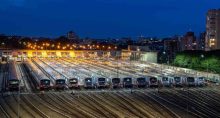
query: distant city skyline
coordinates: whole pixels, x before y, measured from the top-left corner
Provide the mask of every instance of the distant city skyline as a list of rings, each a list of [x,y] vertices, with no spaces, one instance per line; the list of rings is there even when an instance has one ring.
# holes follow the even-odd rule
[[[129,0],[0,0],[0,33],[10,35],[14,35],[44,37],[57,37],[61,35],[66,35],[67,32],[71,30],[75,32],[81,37],[104,38],[136,37],[141,35],[149,37],[167,37],[175,35],[184,35],[188,30],[194,31],[197,35],[201,32],[205,32],[206,18],[206,14],[209,9],[219,9],[220,0],[203,0],[199,1],[195,0],[185,0],[181,1],[177,0],[141,0],[137,1]]]

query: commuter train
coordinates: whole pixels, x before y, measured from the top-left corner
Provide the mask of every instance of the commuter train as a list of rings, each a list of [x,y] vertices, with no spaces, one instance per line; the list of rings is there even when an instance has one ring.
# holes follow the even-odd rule
[[[200,86],[206,86],[207,84],[205,78],[206,77],[198,77],[197,80],[197,85]]]
[[[107,79],[103,77],[99,77],[98,79],[97,77],[97,85],[96,83],[97,88],[106,88],[107,86]]]
[[[112,87],[115,88],[120,88],[121,86],[121,82],[120,78],[112,78],[112,82],[111,80],[112,84]]]
[[[186,86],[190,87],[193,86],[195,87],[197,85],[197,81],[195,77],[186,77]]]
[[[174,77],[174,86],[177,87],[183,87],[185,83],[185,81],[183,77]]]
[[[9,65],[9,76],[7,80],[7,89],[10,91],[17,91],[21,88],[19,87],[20,85],[20,81],[17,74],[15,64],[15,62],[10,62]]]
[[[145,88],[148,84],[147,85],[148,81],[147,78],[143,77],[140,77],[136,79],[136,84],[138,88]]]
[[[71,88],[79,88],[79,82],[78,78],[70,78],[68,82],[68,87]]]
[[[132,88],[133,86],[132,78],[130,77],[127,77],[123,78],[123,87],[126,88]]]
[[[159,87],[159,79],[160,78],[151,76],[150,78],[149,76],[149,87]]]
[[[163,76],[161,82],[162,86],[167,87],[172,87],[173,86],[174,78],[173,77]]]
[[[64,79],[56,79],[55,82],[54,88],[58,90],[60,89],[64,90],[66,87],[66,80]]]
[[[91,77],[87,77],[86,79],[85,77],[84,84],[84,88],[88,88],[86,89],[90,88],[94,88],[95,87],[94,84],[94,79]]]
[[[26,68],[28,68],[28,72],[31,73],[37,83],[37,89],[43,90],[47,90],[51,89],[51,86],[53,86],[50,79],[45,75],[47,74],[43,68],[42,68],[36,63],[34,62],[33,64],[30,60],[28,64],[25,64]]]

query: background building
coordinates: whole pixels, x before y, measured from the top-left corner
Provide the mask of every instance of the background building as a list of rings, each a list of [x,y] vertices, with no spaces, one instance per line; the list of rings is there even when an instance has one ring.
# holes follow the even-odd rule
[[[216,10],[218,9],[211,9],[213,10],[209,10],[207,14],[206,23],[206,33],[207,31],[206,38],[206,51],[211,50],[213,50],[220,49],[220,9]]]
[[[205,50],[205,46],[206,42],[205,44],[206,40],[205,42],[206,36],[206,32],[204,32],[200,33],[200,34],[198,43],[199,47],[198,46],[199,50]]]
[[[71,31],[67,33],[67,39],[71,41],[69,42],[71,42],[75,43],[79,41],[79,37],[78,36],[75,32]]]
[[[197,40],[195,35],[194,32],[187,32],[183,38],[181,42],[182,46],[180,47],[182,47],[182,51],[187,50],[197,50],[198,48]]]

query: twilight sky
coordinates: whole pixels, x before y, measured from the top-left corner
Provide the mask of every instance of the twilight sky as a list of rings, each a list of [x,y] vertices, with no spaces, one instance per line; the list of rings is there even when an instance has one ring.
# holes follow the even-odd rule
[[[216,8],[220,8],[220,0],[0,0],[0,33],[27,36],[35,36],[56,37],[62,35],[71,30],[75,31],[80,37],[106,38],[110,37],[114,38],[127,37],[127,36],[136,37],[141,35],[146,36],[152,36],[163,37],[172,36],[176,34],[182,35],[190,29],[198,34],[200,32],[205,31],[205,16],[208,9]]]

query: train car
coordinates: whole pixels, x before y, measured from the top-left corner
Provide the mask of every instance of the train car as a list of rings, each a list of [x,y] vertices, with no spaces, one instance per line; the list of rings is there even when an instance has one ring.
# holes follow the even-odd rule
[[[144,77],[140,77],[136,79],[137,87],[139,88],[143,88],[147,86],[147,78]]]
[[[55,89],[59,90],[60,89],[64,90],[66,87],[66,80],[64,79],[56,79],[55,82],[55,86],[54,84]]]
[[[10,62],[9,65],[9,76],[7,80],[7,89],[10,91],[17,91],[21,88],[19,87],[20,85],[20,81],[17,74],[15,64],[14,62]]]
[[[98,79],[97,77],[97,88],[106,88],[107,86],[107,79],[103,77],[99,77]]]
[[[84,88],[88,88],[86,89],[90,88],[94,88],[94,85],[93,78],[89,77],[87,78],[85,78],[84,83]]]
[[[79,82],[78,78],[70,78],[69,80],[68,87],[71,88],[79,88]]]
[[[40,90],[49,90],[51,87],[50,83],[51,85],[50,79],[42,79],[38,80],[40,81],[40,86],[39,84]]]
[[[112,82],[111,80],[112,86],[114,88],[120,88],[121,86],[121,82],[120,78],[112,78]]]
[[[186,85],[190,87],[192,86],[196,86],[197,84],[196,78],[194,77],[186,77]]]
[[[177,87],[183,87],[184,85],[184,78],[182,77],[174,77],[174,86]]]
[[[174,79],[174,78],[166,76],[163,76],[161,80],[161,82],[162,86],[167,87],[172,87]]]
[[[37,89],[43,90],[47,90],[51,89],[51,86],[53,86],[50,79],[46,76],[47,72],[46,74],[45,70],[35,63],[34,63],[30,61],[27,61],[29,62],[24,65],[28,72],[31,73],[34,78],[34,79],[37,83]]]
[[[197,85],[200,86],[200,87],[208,85],[207,84],[205,78],[206,77],[198,77],[197,80]]]
[[[155,77],[151,76],[150,78],[149,76],[149,87],[159,87],[159,81],[158,77]]]
[[[123,87],[126,88],[132,88],[133,87],[132,78],[130,77],[127,77],[123,78]]]

